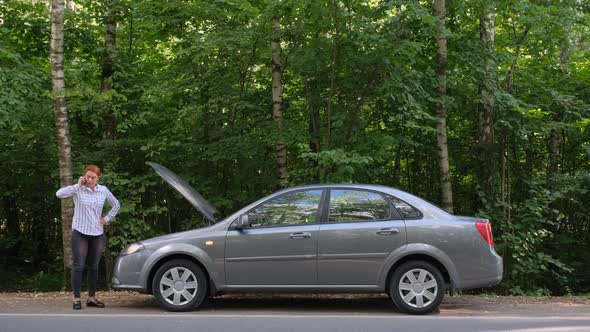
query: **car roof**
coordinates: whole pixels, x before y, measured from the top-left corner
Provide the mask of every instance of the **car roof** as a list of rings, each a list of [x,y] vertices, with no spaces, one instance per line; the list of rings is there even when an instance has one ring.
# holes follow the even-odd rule
[[[330,183],[326,184],[314,184],[302,185],[286,188],[281,191],[287,191],[303,189],[338,188],[354,188],[371,189],[379,191],[397,190],[397,189],[383,185],[371,184],[346,183],[345,183]]]

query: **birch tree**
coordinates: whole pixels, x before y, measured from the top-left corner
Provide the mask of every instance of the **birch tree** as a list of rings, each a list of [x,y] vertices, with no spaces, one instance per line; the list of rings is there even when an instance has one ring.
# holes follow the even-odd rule
[[[280,36],[280,19],[278,16],[274,16],[272,20],[272,25],[275,35],[271,43],[272,57],[272,94],[273,118],[276,124],[280,138],[276,144],[276,161],[279,179],[283,182],[287,177],[287,168],[286,164],[287,160],[287,147],[283,137],[284,129],[283,111],[282,90],[282,70]]]
[[[59,165],[60,185],[62,187],[73,184],[70,135],[66,102],[65,96],[64,65],[63,45],[64,39],[64,17],[65,11],[64,0],[52,0],[51,7],[51,30],[50,53],[52,80],[56,133],[56,139],[58,150]],[[73,213],[73,200],[64,198],[61,202],[62,234],[63,246],[64,280],[64,287],[69,284],[71,269],[71,233]]]
[[[104,44],[105,50],[102,63],[101,86],[101,92],[104,94],[109,94],[112,89],[113,62],[116,44],[116,21],[109,3],[105,3],[105,14],[104,18],[105,22],[105,27]],[[103,139],[114,139],[115,135],[115,122],[114,113],[111,107],[111,102],[106,104],[107,109],[104,118]]]
[[[447,114],[447,108],[445,100],[447,93],[447,76],[446,72],[447,62],[447,42],[445,34],[445,0],[435,0],[435,14],[437,17],[437,30],[436,37],[437,41],[436,70],[438,81],[438,86],[437,90],[438,96],[438,100],[436,106],[436,114],[437,122],[436,127],[437,135],[438,155],[439,173],[441,188],[442,207],[449,213],[453,213],[453,203],[452,186],[450,178],[448,149],[447,138],[447,126],[446,122]]]
[[[495,16],[493,10],[493,4],[486,3],[480,14],[479,22],[480,24],[480,40],[482,45],[484,62],[483,74],[480,80],[479,124],[479,139],[478,141],[480,153],[479,158],[479,175],[480,183],[483,187],[484,201],[488,201],[493,200],[493,178],[495,161],[494,157],[494,100],[493,93],[495,78],[495,64],[493,51],[494,45],[495,23]],[[480,202],[480,208],[484,206],[486,202]]]
[[[115,117],[113,109],[112,96],[108,95],[112,93],[114,62],[116,47],[116,35],[117,21],[110,1],[104,2],[104,25],[105,29],[104,40],[104,53],[101,66],[101,92],[105,97],[105,105],[106,111],[104,115],[102,137],[105,140],[111,140],[115,139],[116,127]],[[112,275],[113,259],[113,253],[107,245],[105,252],[106,279],[110,280]],[[107,237],[112,237],[112,228],[106,227]]]

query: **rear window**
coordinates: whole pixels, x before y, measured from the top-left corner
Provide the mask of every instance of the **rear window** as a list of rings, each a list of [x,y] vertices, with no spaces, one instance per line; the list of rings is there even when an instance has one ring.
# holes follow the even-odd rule
[[[399,212],[403,219],[408,219],[413,220],[418,219],[422,219],[423,215],[420,211],[411,205],[400,199],[390,195],[387,195],[388,198]]]

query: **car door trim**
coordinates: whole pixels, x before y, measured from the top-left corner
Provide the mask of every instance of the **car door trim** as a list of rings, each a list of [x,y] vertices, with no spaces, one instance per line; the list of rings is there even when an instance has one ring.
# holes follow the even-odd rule
[[[315,255],[291,255],[287,256],[266,256],[248,257],[226,258],[226,262],[244,262],[265,261],[288,261],[311,260],[315,260],[317,256]]]
[[[325,259],[381,259],[389,256],[390,253],[386,252],[384,253],[372,253],[350,254],[324,254],[318,255],[318,259],[320,260]]]

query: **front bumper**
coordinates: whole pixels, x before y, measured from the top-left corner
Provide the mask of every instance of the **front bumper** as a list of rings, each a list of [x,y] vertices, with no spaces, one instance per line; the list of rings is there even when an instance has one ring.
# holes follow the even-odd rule
[[[143,292],[147,292],[148,287],[145,284],[146,277],[142,275],[142,268],[148,255],[145,250],[144,251],[128,255],[119,255],[116,259],[113,269],[113,275],[111,280],[112,288],[118,290],[133,290]]]

